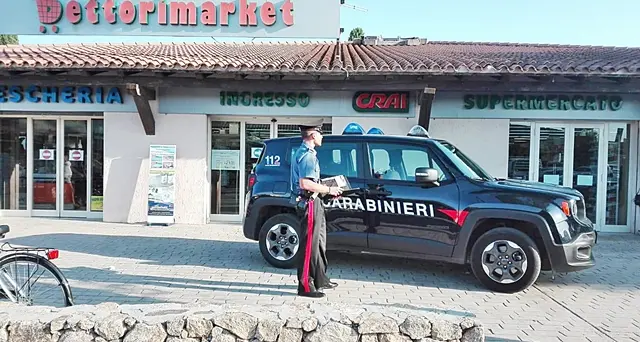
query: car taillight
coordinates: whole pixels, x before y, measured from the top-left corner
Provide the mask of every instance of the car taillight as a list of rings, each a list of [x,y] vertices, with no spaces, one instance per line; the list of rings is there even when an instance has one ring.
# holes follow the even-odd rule
[[[58,258],[59,256],[59,251],[54,249],[55,250],[49,250],[47,253],[47,257],[49,260],[53,260]]]
[[[254,186],[256,182],[256,178],[255,174],[251,174],[248,179],[247,185],[247,189],[250,190]]]

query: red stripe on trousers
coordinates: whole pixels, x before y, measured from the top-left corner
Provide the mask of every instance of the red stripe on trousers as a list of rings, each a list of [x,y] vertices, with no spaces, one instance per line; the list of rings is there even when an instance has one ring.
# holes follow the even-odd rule
[[[307,235],[304,259],[303,272],[303,287],[305,292],[310,292],[309,277],[309,273],[312,243],[313,228],[314,220],[313,222],[314,206],[314,199],[311,199],[308,203],[307,231]]]

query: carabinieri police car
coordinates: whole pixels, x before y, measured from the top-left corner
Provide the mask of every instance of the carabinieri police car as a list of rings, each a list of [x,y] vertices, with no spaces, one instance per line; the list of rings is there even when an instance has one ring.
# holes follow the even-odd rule
[[[354,191],[339,198],[326,200],[327,218],[327,249],[355,253],[365,253],[469,265],[477,279],[488,289],[499,292],[512,293],[524,290],[535,282],[541,271],[566,272],[578,271],[595,266],[593,251],[596,241],[594,226],[587,217],[584,198],[578,190],[542,183],[494,178],[452,144],[444,140],[431,139],[425,129],[417,125],[405,136],[384,135],[380,128],[366,132],[357,123],[350,123],[341,135],[326,135],[317,151],[322,177],[345,175]],[[249,178],[243,229],[246,238],[258,241],[261,254],[272,265],[279,268],[294,268],[299,254],[299,223],[291,197],[290,176],[291,158],[301,143],[300,136],[266,140],[257,163]]]

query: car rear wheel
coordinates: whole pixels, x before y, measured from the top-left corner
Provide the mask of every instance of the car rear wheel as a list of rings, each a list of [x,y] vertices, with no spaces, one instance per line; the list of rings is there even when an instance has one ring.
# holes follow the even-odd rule
[[[261,253],[267,262],[278,268],[288,269],[296,267],[297,263],[298,252],[300,245],[300,236],[298,230],[299,222],[297,217],[292,214],[279,214],[272,217],[265,222],[261,228],[259,235],[259,244]]]
[[[475,277],[486,287],[492,291],[506,293],[513,293],[528,289],[537,279],[541,270],[541,260],[539,251],[534,241],[524,233],[512,228],[495,228],[480,236],[474,244],[471,253],[470,264]]]

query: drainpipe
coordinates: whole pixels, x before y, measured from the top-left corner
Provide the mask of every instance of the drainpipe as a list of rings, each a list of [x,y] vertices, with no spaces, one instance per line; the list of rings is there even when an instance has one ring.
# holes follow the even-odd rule
[[[430,122],[432,106],[433,102],[435,96],[436,88],[425,87],[423,92],[420,97],[419,104],[420,102],[420,107],[418,119],[418,125],[424,128],[428,131]]]

